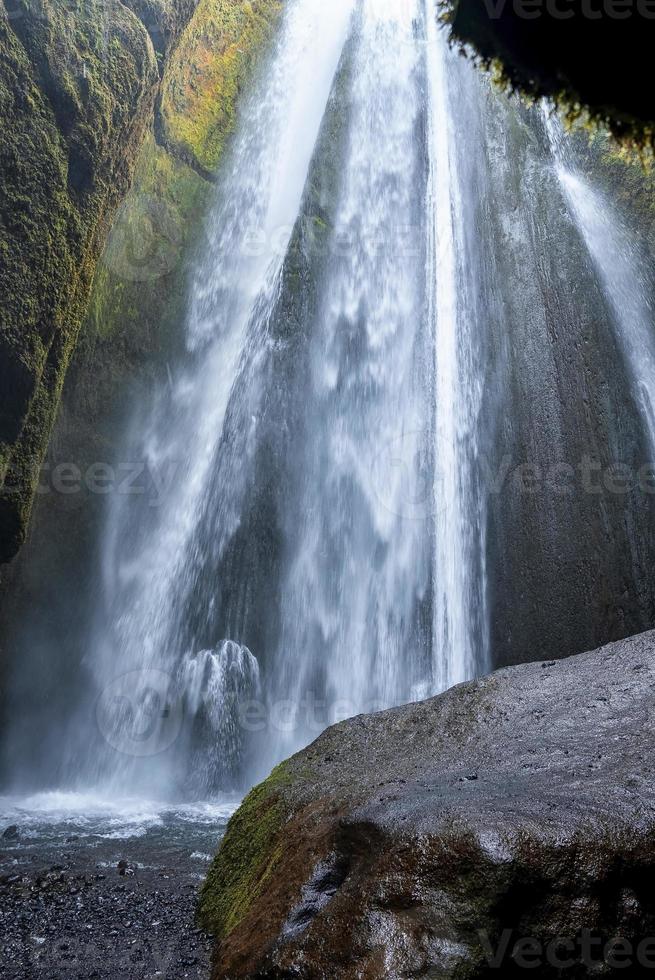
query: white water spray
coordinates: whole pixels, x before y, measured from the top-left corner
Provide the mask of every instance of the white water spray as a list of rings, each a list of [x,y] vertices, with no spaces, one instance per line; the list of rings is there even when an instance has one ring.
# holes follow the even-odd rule
[[[653,455],[655,460],[655,313],[652,302],[652,290],[642,256],[616,209],[604,194],[589,183],[576,168],[569,143],[553,111],[546,106],[544,116],[554,160],[557,176],[572,217],[578,228],[597,271],[601,286],[617,327],[617,338],[630,369]]]
[[[280,276],[301,202],[311,158],[349,26],[354,0],[297,0],[287,8],[270,64],[246,104],[227,173],[220,189],[221,202],[208,221],[206,249],[193,278],[187,336],[192,362],[157,400],[139,443],[150,472],[166,475],[166,493],[149,512],[138,514],[136,527],[129,498],[117,496],[110,515],[105,554],[105,603],[88,660],[101,691],[124,672],[136,680],[140,670],[146,688],[152,683],[152,669],[167,672],[174,687],[180,660],[196,653],[185,648],[184,616],[194,590],[205,547],[220,555],[239,525],[242,496],[252,461],[261,393],[260,373],[268,355],[268,326],[280,289]],[[128,752],[123,758],[94,744],[88,767],[81,765],[80,779],[89,779],[89,766],[98,780],[143,787],[144,779],[152,790],[166,792],[172,776],[167,760],[149,760],[147,766]],[[197,531],[206,508],[215,508],[216,539],[199,542]],[[79,768],[79,729],[72,732],[71,769]],[[146,700],[148,692],[134,690],[134,701]]]
[[[134,417],[130,452],[163,480],[155,500],[116,495],[111,502],[103,551],[103,594],[86,658],[93,689],[73,718],[64,765],[65,781],[119,795],[199,799],[244,784],[341,717],[426,696],[486,669],[485,516],[475,485],[482,381],[475,351],[483,326],[474,315],[478,285],[469,274],[470,245],[465,226],[473,211],[473,191],[465,182],[452,100],[478,97],[439,34],[432,0],[294,0],[287,5],[276,46],[244,106],[190,290],[185,361],[157,397],[148,418]],[[246,736],[240,709],[254,699],[266,715],[261,741]],[[305,225],[324,228],[326,254],[303,254]]]

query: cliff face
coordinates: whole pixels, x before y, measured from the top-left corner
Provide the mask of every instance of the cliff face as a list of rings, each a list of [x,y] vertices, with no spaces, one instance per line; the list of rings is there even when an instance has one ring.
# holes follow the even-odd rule
[[[22,543],[42,456],[46,448],[66,371],[83,318],[95,265],[117,206],[127,191],[137,152],[152,113],[159,77],[154,46],[144,24],[123,3],[88,3],[78,6],[45,2],[0,9],[0,44],[3,68],[0,77],[0,124],[2,128],[0,212],[0,290],[3,296],[0,324],[0,478],[4,490],[0,503],[0,560],[8,561]],[[180,24],[174,20],[168,25],[170,41]],[[189,3],[181,3],[180,20],[189,15]]]
[[[172,3],[135,0],[129,7],[119,2],[68,4],[61,0],[25,5],[20,2],[0,9],[0,125],[4,133],[0,155],[0,291],[3,295],[0,328],[0,562],[10,561],[22,544],[67,371],[89,306],[90,312],[70,403],[84,409],[78,420],[83,444],[101,415],[110,415],[103,400],[126,371],[141,370],[175,316],[181,266],[190,226],[196,225],[206,203],[210,175],[217,165],[232,126],[236,101],[280,6],[275,0],[200,0],[176,0]]]

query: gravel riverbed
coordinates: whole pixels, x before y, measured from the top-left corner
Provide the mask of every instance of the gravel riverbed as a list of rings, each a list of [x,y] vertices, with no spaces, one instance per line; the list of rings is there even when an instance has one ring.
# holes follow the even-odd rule
[[[56,808],[52,809],[34,812],[19,806],[1,809],[0,835],[15,824],[19,838],[0,837],[0,976],[5,980],[142,980],[146,978],[204,980],[209,976],[211,940],[194,922],[198,891],[234,805],[159,809],[146,806],[124,818],[117,806],[108,815],[99,808],[91,817]]]

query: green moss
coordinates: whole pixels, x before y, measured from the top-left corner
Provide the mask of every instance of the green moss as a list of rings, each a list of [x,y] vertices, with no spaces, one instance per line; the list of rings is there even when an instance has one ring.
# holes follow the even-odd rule
[[[141,333],[142,344],[135,338],[137,351],[156,353],[154,347],[164,351],[171,346],[167,339],[169,332],[178,326],[186,296],[186,255],[202,222],[212,186],[190,168],[157,145],[151,134],[145,142],[137,167],[133,187],[119,211],[96,274],[85,335],[106,339],[130,332]],[[104,351],[110,365],[112,358],[111,349]]]
[[[0,125],[4,133],[0,146],[0,247],[4,261],[0,262],[0,290],[3,298],[0,315],[0,478],[4,484],[0,498],[0,561],[12,556],[22,540],[32,481],[24,482],[22,475],[27,471],[25,430],[30,415],[38,409],[38,416],[48,424],[41,407],[41,388],[49,352],[66,302],[66,281],[76,281],[75,243],[79,238],[80,220],[67,195],[66,145],[57,128],[50,105],[37,85],[29,57],[0,7]],[[49,429],[42,434],[45,442]]]
[[[194,17],[183,36],[164,82],[161,104],[161,115],[166,140],[202,171],[211,172],[216,168],[235,123],[238,99],[274,29],[281,7],[279,0],[201,0]]]
[[[288,814],[286,806],[280,796],[280,789],[290,782],[286,764],[282,763],[267,780],[252,790],[230,821],[218,853],[211,867],[201,893],[198,917],[201,926],[218,938],[226,938],[247,914],[252,903],[262,891],[276,868],[282,852],[280,835]]]
[[[11,21],[0,7],[0,126],[3,132],[0,150],[0,285],[3,301],[0,315],[0,478],[5,485],[0,496],[0,562],[13,557],[24,536],[39,467],[46,449],[64,379],[84,315],[95,264],[115,207],[126,189],[135,145],[140,142],[144,118],[151,106],[157,74],[152,49],[142,25],[122,4],[68,4],[62,0],[41,5],[24,4]]]

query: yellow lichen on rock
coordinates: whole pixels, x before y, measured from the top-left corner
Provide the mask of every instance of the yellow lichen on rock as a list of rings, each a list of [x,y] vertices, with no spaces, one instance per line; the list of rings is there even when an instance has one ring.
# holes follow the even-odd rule
[[[161,116],[165,141],[172,146],[192,164],[207,172],[215,170],[234,125],[238,98],[253,69],[256,60],[271,37],[281,9],[280,0],[201,0],[193,19],[185,31],[165,78],[162,91]]]

